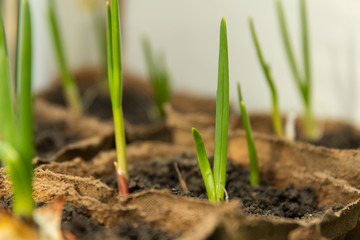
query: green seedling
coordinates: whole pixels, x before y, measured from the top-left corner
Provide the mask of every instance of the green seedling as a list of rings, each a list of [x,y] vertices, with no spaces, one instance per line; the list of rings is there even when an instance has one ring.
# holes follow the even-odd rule
[[[272,113],[273,121],[273,125],[275,132],[278,137],[283,137],[283,128],[281,116],[279,111],[277,90],[276,88],[271,74],[269,65],[266,62],[263,56],[262,52],[256,33],[252,18],[249,18],[249,24],[253,41],[257,54],[259,61],[264,73],[272,95],[272,99],[273,115]]]
[[[250,162],[250,185],[253,186],[259,185],[260,181],[260,177],[258,163],[258,159],[254,141],[252,134],[252,132],[250,122],[242,96],[241,91],[240,82],[238,82],[237,85],[239,101],[243,125],[246,133],[246,138],[248,147],[248,151]]]
[[[77,113],[83,113],[83,108],[78,88],[70,71],[65,57],[61,34],[59,28],[58,19],[57,17],[55,4],[54,0],[48,0],[48,10],[49,28],[53,42],[53,44],[58,64],[61,72],[62,78],[62,83],[66,100],[71,110]]]
[[[0,158],[6,167],[11,180],[14,194],[13,201],[13,213],[26,219],[31,219],[34,206],[32,195],[32,172],[33,168],[32,161],[34,154],[33,123],[31,85],[31,61],[32,51],[30,10],[28,0],[21,0],[19,8],[18,37],[17,48],[16,71],[16,97],[15,99],[11,82],[6,40],[2,16],[0,16],[0,107],[1,111],[0,118]]]
[[[151,46],[148,38],[144,37],[142,40],[143,50],[151,82],[154,94],[155,100],[156,105],[160,116],[164,116],[165,112],[164,111],[164,105],[170,101],[171,97],[170,84],[169,75],[167,69],[165,65],[164,55],[160,54],[155,57],[152,52]]]
[[[306,6],[306,0],[299,0],[300,6],[300,14],[302,37],[303,66],[303,71],[301,72],[298,64],[297,64],[291,44],[287,28],[285,16],[281,0],[278,0],[276,3],[277,14],[279,22],[283,43],[287,57],[292,73],[293,77],[295,81],[301,96],[304,104],[305,114],[305,131],[307,138],[312,139],[317,138],[317,132],[315,123],[312,111],[311,92],[312,88],[311,67],[310,60],[310,50],[308,36],[308,28]]]
[[[199,132],[197,129],[193,128],[192,131],[200,169],[205,185],[209,200],[212,202],[218,202],[224,198],[224,193],[226,178],[227,147],[228,139],[229,109],[229,81],[228,58],[228,53],[227,34],[225,17],[221,20],[220,33],[219,61],[218,70],[218,79],[216,103],[215,143],[214,156],[214,161],[213,172],[211,169],[208,159],[203,141]]]
[[[128,176],[126,154],[126,148],[124,124],[122,106],[123,83],[121,55],[121,47],[120,24],[118,0],[111,0],[111,8],[108,0],[106,3],[107,9],[106,13],[107,17],[107,47],[108,69],[109,88],[111,99],[114,123],[117,157],[117,161],[115,164],[119,192],[121,196],[127,195],[129,193],[128,186]]]

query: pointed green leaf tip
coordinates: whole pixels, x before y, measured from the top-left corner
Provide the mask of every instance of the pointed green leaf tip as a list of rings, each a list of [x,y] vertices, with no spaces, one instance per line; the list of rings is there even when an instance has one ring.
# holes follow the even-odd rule
[[[243,102],[242,94],[241,89],[240,83],[238,80],[237,85],[238,95],[239,99],[239,103]]]
[[[219,199],[223,199],[224,195],[224,191],[221,186],[225,187],[226,175],[227,148],[228,140],[228,133],[229,111],[229,78],[228,55],[228,50],[227,31],[225,18],[222,18],[220,29],[219,61],[218,70],[218,84],[217,88],[216,109],[215,139],[214,160],[214,179],[216,187],[216,195]]]
[[[304,65],[302,70],[295,58],[295,55],[291,43],[288,31],[287,24],[284,11],[281,0],[276,0],[276,7],[278,20],[281,32],[281,35],[283,43],[287,58],[291,71],[299,92],[303,101],[305,113],[305,133],[307,138],[311,139],[315,139],[318,137],[318,133],[312,111],[311,91],[312,89],[310,58],[309,34],[308,29],[306,8],[306,4],[305,0],[299,0],[300,6],[300,18],[301,24],[303,60]]]
[[[62,41],[62,37],[58,21],[58,17],[56,11],[55,0],[48,0],[48,16],[49,28],[53,44],[53,47],[55,51],[55,56],[57,59],[57,63],[62,75],[61,79],[65,95],[66,101],[71,110],[77,113],[83,113],[83,107],[79,90],[74,78],[71,73],[68,64],[64,51],[64,46]]]
[[[250,162],[250,185],[252,186],[259,185],[260,181],[260,176],[259,171],[257,154],[255,145],[253,137],[249,118],[246,109],[245,105],[242,98],[240,82],[238,81],[237,85],[238,91],[239,101],[242,120],[243,124],[246,134],[246,138],[248,147],[248,151]]]
[[[277,91],[271,74],[269,65],[266,62],[263,56],[263,54],[258,39],[253,21],[251,17],[249,17],[249,22],[250,30],[257,55],[264,74],[271,92],[272,97],[273,117],[273,122],[274,130],[276,134],[279,138],[283,136],[281,115],[279,111],[278,102]]]
[[[167,68],[165,64],[165,57],[162,53],[157,54],[153,54],[150,43],[148,37],[144,36],[142,39],[142,45],[147,67],[151,83],[153,89],[154,97],[158,113],[162,118],[165,114],[164,107],[166,103],[170,101],[171,96],[170,85],[170,80]]]
[[[192,128],[192,133],[195,146],[199,165],[204,182],[205,186],[208,196],[209,201],[216,202],[219,200],[216,196],[215,185],[212,171],[208,159],[204,144],[200,134],[198,130],[194,128]]]
[[[208,195],[209,201],[217,202],[224,198],[224,194],[226,177],[226,169],[227,153],[228,133],[229,111],[229,81],[228,58],[228,54],[227,35],[225,18],[222,18],[220,29],[219,59],[218,72],[218,81],[216,103],[216,112],[215,135],[214,164],[214,169],[212,172],[206,153],[204,144],[199,132],[194,128],[192,128],[192,132],[196,149],[199,164],[202,175]]]

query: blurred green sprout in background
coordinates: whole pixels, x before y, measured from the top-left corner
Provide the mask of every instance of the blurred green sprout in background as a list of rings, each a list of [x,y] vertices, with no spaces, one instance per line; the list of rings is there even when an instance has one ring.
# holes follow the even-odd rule
[[[164,54],[161,54],[154,56],[150,43],[149,39],[143,36],[142,41],[143,50],[145,58],[150,79],[153,90],[156,105],[160,116],[164,116],[165,112],[164,109],[164,105],[169,102],[170,102],[171,98],[170,79],[168,71],[165,64],[165,58]]]
[[[33,170],[32,159],[34,155],[33,121],[31,83],[32,42],[31,37],[31,18],[29,4],[28,0],[21,0],[19,7],[18,36],[16,63],[16,88],[14,93],[11,79],[4,26],[2,16],[0,16],[0,105],[1,112],[0,117],[0,159],[5,166],[10,177],[14,194],[13,199],[13,211],[14,215],[23,217],[29,221],[32,217],[34,203],[32,197],[32,186]]]

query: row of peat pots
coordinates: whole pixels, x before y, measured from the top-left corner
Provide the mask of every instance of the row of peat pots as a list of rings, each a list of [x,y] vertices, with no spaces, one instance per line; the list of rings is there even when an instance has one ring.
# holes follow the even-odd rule
[[[206,192],[197,162],[191,131],[194,126],[202,133],[208,153],[213,153],[215,116],[215,99],[206,99],[183,94],[175,94],[170,105],[166,109],[166,117],[156,121],[151,117],[152,99],[150,85],[125,72],[123,103],[129,167],[129,186],[131,194],[125,197],[118,196],[113,163],[116,159],[110,99],[102,85],[96,82],[97,73],[93,71],[82,71],[77,75],[87,113],[83,116],[78,116],[65,109],[61,88],[57,86],[38,95],[35,102],[37,156],[35,160],[34,200],[40,205],[48,204],[63,195],[66,203],[63,211],[62,228],[71,232],[79,239],[124,239],[119,236],[130,235],[129,239],[360,239],[360,174],[360,161],[357,147],[360,143],[360,131],[350,125],[331,121],[323,121],[324,137],[329,147],[318,146],[302,141],[292,141],[273,137],[271,127],[271,117],[266,115],[250,115],[262,178],[260,186],[252,187],[248,186],[248,153],[245,135],[241,128],[237,114],[231,112],[226,189],[230,200],[217,204],[209,203],[206,198]],[[2,207],[10,207],[11,192],[9,182],[1,169],[0,195]],[[334,142],[339,139],[344,140],[345,146]]]

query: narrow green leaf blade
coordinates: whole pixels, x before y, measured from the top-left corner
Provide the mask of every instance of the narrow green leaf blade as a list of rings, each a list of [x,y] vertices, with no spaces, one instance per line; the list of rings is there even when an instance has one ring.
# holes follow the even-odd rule
[[[58,64],[61,71],[62,77],[62,83],[64,88],[66,100],[70,107],[74,112],[81,113],[83,112],[83,108],[78,88],[72,75],[70,72],[65,55],[62,40],[61,34],[59,28],[58,19],[57,17],[55,4],[54,0],[48,0],[48,10],[49,28],[53,42],[53,44],[55,51]]]
[[[268,84],[270,88],[272,97],[273,113],[273,124],[275,132],[278,137],[282,137],[283,135],[283,130],[281,117],[279,112],[278,103],[277,91],[270,71],[269,67],[264,58],[262,52],[257,36],[252,18],[250,16],[249,20],[249,24],[251,32],[252,37],[257,54],[260,64],[262,68]]]
[[[141,40],[143,51],[145,58],[145,60],[151,81],[154,81],[156,72],[155,69],[153,58],[153,56],[150,44],[148,37],[144,36],[143,36]]]
[[[68,68],[66,58],[64,53],[62,40],[61,35],[59,28],[58,19],[56,12],[56,8],[54,0],[48,0],[48,8],[49,28],[51,34],[58,63],[62,73],[63,74],[67,75],[68,73]],[[69,84],[69,79],[65,78],[63,80],[65,85]]]
[[[281,34],[285,50],[290,67],[295,81],[302,96],[303,98],[304,92],[304,84],[301,76],[299,70],[298,65],[296,62],[292,46],[290,40],[287,27],[286,22],[285,16],[281,0],[277,0],[276,4],[277,14],[281,32]]]
[[[113,93],[114,85],[113,80],[114,82],[113,75],[113,64],[112,57],[113,59],[112,52],[112,37],[111,16],[111,12],[109,2],[106,2],[106,16],[107,20],[106,22],[106,26],[107,32],[106,30],[107,36],[107,55],[108,73],[108,77],[109,87],[111,98],[113,98]]]
[[[158,66],[159,71],[160,75],[159,86],[160,92],[161,94],[159,98],[160,98],[160,108],[163,116],[164,114],[164,105],[171,100],[171,94],[170,81],[170,77],[165,62],[165,55],[162,51],[159,55]]]
[[[116,170],[125,173],[127,179],[128,178],[128,174],[126,154],[126,145],[124,124],[122,106],[122,88],[123,80],[122,76],[121,53],[120,19],[119,12],[118,0],[111,0],[111,6],[109,6],[109,2],[107,2],[107,36],[109,39],[107,40],[108,46],[108,52],[109,72],[108,70],[111,98],[112,108],[114,121],[115,135],[115,141],[116,145],[117,157]]]
[[[148,71],[149,76],[153,91],[154,95],[154,99],[157,107],[160,114],[162,114],[161,103],[161,98],[160,96],[162,93],[161,87],[159,79],[161,76],[161,74],[157,68],[158,67],[153,56],[152,50],[151,47],[150,42],[147,36],[143,36],[141,40],[142,44],[142,47]]]
[[[226,22],[224,17],[221,22],[220,33],[219,61],[218,74],[217,98],[216,101],[216,113],[215,136],[214,163],[214,178],[216,189],[216,194],[219,199],[223,199],[224,195],[224,191],[222,185],[225,189],[226,173],[227,150],[228,138],[229,107],[229,79],[228,56],[228,48],[227,37]]]
[[[306,6],[306,1],[304,0],[300,0],[300,9],[301,23],[302,35],[303,53],[304,69],[304,73],[305,83],[309,92],[310,92],[311,84],[311,70],[310,51],[309,40],[307,15]]]
[[[308,26],[306,2],[305,0],[300,0],[300,14],[301,18],[302,40],[303,53],[304,73],[304,79],[305,77],[304,86],[305,84],[304,91],[305,118],[306,135],[308,139],[316,139],[319,135],[313,115],[312,110],[311,102],[312,96],[312,86],[311,65],[310,52],[309,35]]]
[[[14,111],[13,98],[9,68],[6,39],[4,27],[2,17],[0,13],[0,75],[0,107],[1,111],[0,118],[0,139],[2,139],[13,143],[15,139],[15,120]]]
[[[216,196],[216,191],[214,179],[210,164],[209,163],[204,144],[200,134],[198,130],[194,128],[192,128],[192,133],[196,150],[198,161],[202,176],[204,182],[208,197],[209,201],[216,202],[220,201],[219,200]]]
[[[308,29],[306,8],[306,4],[305,0],[299,0],[300,6],[300,10],[302,38],[304,72],[300,76],[299,68],[295,60],[294,54],[291,46],[288,34],[284,12],[282,5],[281,0],[278,0],[276,4],[277,13],[279,21],[281,32],[282,37],[285,49],[292,73],[296,83],[304,104],[305,112],[305,133],[308,139],[316,139],[318,136],[318,134],[313,116],[311,106],[311,77],[310,54],[310,50],[308,38]]]
[[[27,0],[20,1],[19,31],[17,63],[17,72],[16,76],[17,88],[18,112],[19,127],[18,144],[15,146],[21,155],[21,159],[26,160],[24,163],[27,167],[32,169],[32,163],[31,161],[34,155],[33,118],[33,111],[32,107],[33,103],[32,94],[32,80],[31,82],[32,74],[31,67],[32,57],[32,50],[31,27],[31,20],[29,4]]]
[[[123,84],[121,51],[121,37],[120,16],[119,9],[118,0],[111,0],[111,25],[112,57],[112,66],[113,86],[113,90],[115,94],[113,94],[115,104],[121,106],[122,104],[122,86]]]
[[[142,39],[142,45],[148,71],[154,94],[155,102],[161,116],[164,116],[165,112],[164,111],[164,105],[170,101],[171,95],[170,84],[170,80],[165,63],[165,59],[164,54],[159,54],[157,59],[154,57],[152,51],[150,43],[148,38],[145,35]]]
[[[241,91],[240,82],[238,82],[237,86],[239,99],[241,114],[243,124],[246,134],[247,143],[248,147],[248,151],[250,160],[250,185],[252,186],[259,185],[260,181],[260,176],[259,171],[257,154],[253,137],[250,123],[248,115],[242,98]]]
[[[0,144],[0,158],[3,162],[6,167],[7,167],[7,171],[11,179],[12,184],[14,193],[13,202],[13,213],[18,216],[24,217],[29,220],[31,219],[34,206],[32,195],[32,169],[23,164],[24,160],[21,160],[21,156],[15,149],[12,145],[6,142],[2,141]]]

